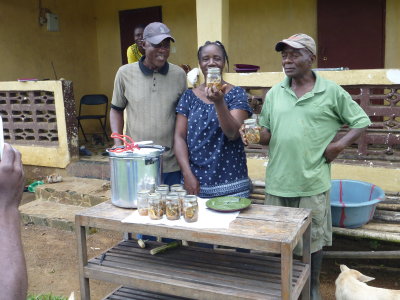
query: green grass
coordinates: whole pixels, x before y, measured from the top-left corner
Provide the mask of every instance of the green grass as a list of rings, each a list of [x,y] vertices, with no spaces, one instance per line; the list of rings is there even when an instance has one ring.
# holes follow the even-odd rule
[[[28,295],[27,300],[67,300],[68,298],[60,296],[55,296],[51,294],[41,294],[37,295]]]

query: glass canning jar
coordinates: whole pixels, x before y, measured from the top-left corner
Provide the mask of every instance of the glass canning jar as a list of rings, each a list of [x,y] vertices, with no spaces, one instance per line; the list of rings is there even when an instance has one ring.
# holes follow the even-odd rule
[[[193,195],[187,195],[185,196],[184,197],[183,208],[183,212],[184,218],[186,222],[196,222],[198,219],[198,211],[199,209],[197,200],[197,196]]]
[[[148,212],[150,219],[157,220],[161,219],[163,216],[164,215],[161,203],[161,195],[156,193],[150,193],[148,196],[148,203],[149,207]]]
[[[148,214],[148,196],[150,191],[148,190],[141,190],[143,191],[139,191],[137,195],[137,206],[138,212],[140,216],[147,216]]]
[[[246,139],[249,144],[256,144],[260,142],[260,127],[257,125],[256,120],[257,119],[248,119],[244,121],[244,131]]]
[[[178,195],[179,199],[179,202],[181,215],[183,215],[183,206],[184,196],[188,195],[186,190],[182,188],[183,189],[181,189],[177,191],[176,191]]]
[[[164,215],[166,212],[166,197],[170,190],[163,187],[158,187],[155,192],[155,193],[160,194],[160,201],[163,211]]]
[[[218,68],[208,68],[207,73],[206,82],[206,86],[209,87],[215,86],[216,87],[220,90],[222,86],[221,82],[222,82],[221,70]]]
[[[179,198],[177,194],[168,194],[166,197],[166,216],[168,220],[176,220],[180,219],[180,215]]]

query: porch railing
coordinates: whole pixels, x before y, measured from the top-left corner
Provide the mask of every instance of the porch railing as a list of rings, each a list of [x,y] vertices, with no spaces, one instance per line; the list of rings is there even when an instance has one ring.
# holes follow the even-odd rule
[[[343,85],[342,87],[349,92],[352,97],[364,110],[371,119],[372,124],[355,144],[343,151],[338,159],[365,160],[375,160],[393,162],[400,162],[400,85],[392,85]],[[249,98],[249,102],[256,114],[260,113],[265,95],[270,88],[262,87],[244,87],[248,92]],[[265,153],[266,149],[255,145],[251,145],[245,150],[249,153]],[[336,139],[344,135],[349,129],[345,125],[337,134]]]

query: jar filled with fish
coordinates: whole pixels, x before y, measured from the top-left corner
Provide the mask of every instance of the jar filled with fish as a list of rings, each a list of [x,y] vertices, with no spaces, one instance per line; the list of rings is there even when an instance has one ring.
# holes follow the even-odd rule
[[[211,87],[215,86],[216,88],[221,89],[222,85],[222,81],[221,70],[218,68],[208,68],[207,70],[206,85],[207,87]]]
[[[158,194],[160,194],[160,201],[163,211],[164,215],[166,212],[166,197],[169,192],[169,186],[166,187],[162,186],[158,186],[155,192]]]
[[[162,219],[162,218],[164,214],[161,202],[161,195],[157,193],[150,193],[148,196],[148,206],[149,206],[148,210],[148,214],[151,220],[157,220]]]
[[[184,197],[183,208],[183,215],[186,222],[196,222],[198,219],[198,214],[199,208],[197,200],[197,196],[193,195],[187,195]]]
[[[249,144],[256,144],[260,142],[260,127],[257,125],[256,120],[257,119],[248,119],[244,121],[244,131],[246,139]]]
[[[148,196],[150,191],[146,190],[141,190],[143,191],[139,191],[137,195],[137,206],[138,212],[140,216],[147,216],[148,214]]]
[[[183,215],[183,204],[184,198],[187,194],[187,191],[186,190],[182,188],[182,189],[176,191],[176,192],[178,195],[179,199],[179,203],[181,215]]]
[[[180,219],[180,215],[179,198],[177,194],[171,194],[171,193],[166,196],[166,216],[168,220],[176,220]]]

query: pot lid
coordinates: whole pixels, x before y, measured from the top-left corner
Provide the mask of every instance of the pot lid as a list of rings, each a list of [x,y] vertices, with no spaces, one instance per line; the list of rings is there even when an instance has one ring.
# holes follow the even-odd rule
[[[124,158],[143,157],[145,158],[150,157],[157,157],[161,155],[162,155],[165,150],[165,147],[158,145],[144,145],[140,146],[141,147],[130,149],[132,148],[126,149],[126,146],[120,146],[107,149],[106,150],[108,153],[110,157],[120,157]]]

